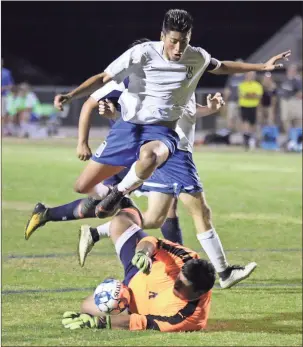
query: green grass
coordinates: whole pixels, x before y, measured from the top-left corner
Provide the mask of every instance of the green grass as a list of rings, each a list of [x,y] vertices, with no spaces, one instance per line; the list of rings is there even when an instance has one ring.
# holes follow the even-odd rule
[[[26,243],[23,233],[28,216],[35,203],[40,200],[53,207],[79,197],[72,189],[75,180],[85,164],[77,160],[75,154],[75,142],[71,140],[49,141],[25,141],[8,139],[2,142],[2,346],[94,346],[98,345],[133,346],[302,346],[302,158],[298,155],[260,152],[244,153],[239,148],[229,151],[223,150],[203,149],[195,153],[195,160],[206,191],[208,202],[212,208],[214,222],[230,263],[242,264],[254,260],[259,264],[255,273],[242,284],[229,290],[214,289],[211,313],[207,332],[164,334],[158,332],[98,331],[83,330],[77,331],[65,331],[61,324],[62,313],[67,310],[78,310],[81,301],[107,276],[122,278],[123,272],[109,240],[105,240],[96,247],[88,258],[85,268],[79,268],[76,257],[77,231],[82,222],[50,223],[38,231]],[[180,203],[179,211],[185,244],[199,251],[192,220]],[[11,258],[11,256],[34,255],[47,255],[58,254],[58,257],[39,258],[27,257]],[[9,294],[5,291],[31,290],[43,290],[36,293]],[[146,208],[146,198],[141,198],[136,201],[142,208]],[[57,292],[56,289],[71,288],[66,292]],[[97,226],[98,220],[91,219],[89,223]],[[159,237],[160,230],[149,231]]]

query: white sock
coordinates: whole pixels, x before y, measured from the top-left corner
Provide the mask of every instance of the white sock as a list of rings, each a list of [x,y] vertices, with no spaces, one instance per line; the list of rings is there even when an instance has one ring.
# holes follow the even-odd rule
[[[97,229],[100,239],[102,238],[109,237],[110,235],[110,226],[111,222],[108,222],[104,224],[98,226]]]
[[[228,267],[228,265],[222,245],[220,239],[218,235],[214,229],[207,230],[209,231],[198,233],[197,237],[202,247],[206,253],[217,273],[222,272]]]
[[[92,194],[93,197],[99,200],[100,198],[101,200],[103,199],[108,195],[109,189],[109,188],[102,183],[98,183],[94,188],[95,194]]]
[[[123,192],[125,192],[129,190],[133,187],[140,185],[145,180],[140,179],[136,174],[135,168],[136,162],[132,165],[132,166],[127,174],[124,178],[118,185],[117,187],[118,191]]]

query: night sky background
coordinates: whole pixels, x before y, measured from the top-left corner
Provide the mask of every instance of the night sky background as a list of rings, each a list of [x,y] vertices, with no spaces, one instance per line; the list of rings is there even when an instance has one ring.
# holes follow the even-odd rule
[[[182,1],[164,2],[100,2],[96,1],[90,2],[24,2],[9,2],[3,1],[2,6],[2,57],[4,57],[5,66],[13,70],[16,63],[12,57],[18,57],[29,61],[32,65],[42,69],[50,78],[40,82],[51,84],[54,80],[58,83],[66,85],[77,84],[94,74],[101,72],[109,63],[126,50],[128,45],[134,40],[143,37],[153,40],[159,39],[163,17],[166,11],[171,8],[180,8],[188,10],[194,16],[194,27],[191,44],[202,47],[219,59],[231,60],[241,58],[245,59],[270,38],[280,28],[296,15],[302,15],[302,2],[293,2],[289,1],[281,2],[188,2]],[[218,86],[224,83],[226,77],[216,77],[206,74],[200,82],[199,86]]]

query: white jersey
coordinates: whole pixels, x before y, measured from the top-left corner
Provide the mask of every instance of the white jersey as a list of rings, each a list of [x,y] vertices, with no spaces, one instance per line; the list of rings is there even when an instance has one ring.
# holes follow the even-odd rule
[[[193,93],[191,98],[187,104],[185,108],[186,109],[182,118],[177,122],[176,132],[178,133],[180,140],[178,144],[178,149],[185,151],[193,152],[194,142],[195,138],[196,116],[196,104],[195,93]]]
[[[111,97],[113,92],[116,91],[120,94],[117,95],[119,98],[121,94],[126,88],[124,82],[119,83],[119,84],[114,81],[110,81],[101,88],[100,88],[90,95],[94,100],[98,102],[102,99],[106,98],[107,96]]]
[[[163,121],[174,121],[180,119],[186,111],[186,105],[189,101],[195,90],[199,80],[211,61],[211,57],[206,51],[199,47],[193,47],[188,45],[180,60],[176,62],[167,60],[163,54],[164,44],[161,42],[148,42],[137,45],[128,50],[118,58],[104,70],[117,82],[120,83],[129,75],[129,84],[128,89],[123,92],[120,99],[123,120],[138,124],[151,124]]]

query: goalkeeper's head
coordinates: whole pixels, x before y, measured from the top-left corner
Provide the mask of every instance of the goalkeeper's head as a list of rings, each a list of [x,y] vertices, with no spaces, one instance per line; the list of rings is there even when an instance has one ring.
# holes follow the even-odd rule
[[[186,262],[183,266],[175,282],[174,287],[174,294],[184,300],[191,301],[196,300],[202,295],[209,291],[214,285],[216,276],[214,267],[211,263],[205,260],[199,259],[191,259]]]

